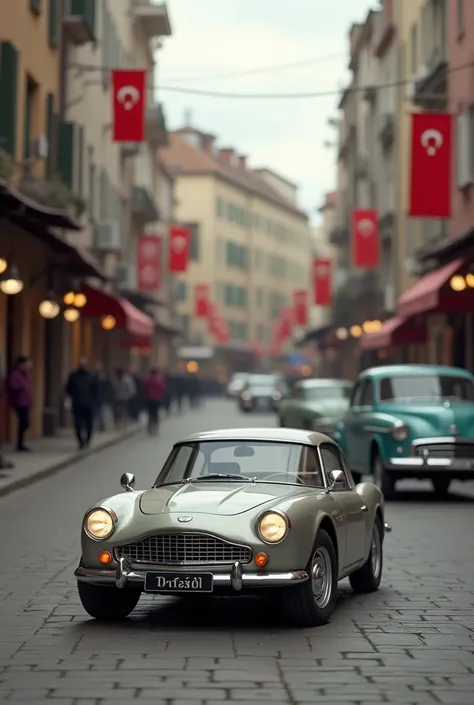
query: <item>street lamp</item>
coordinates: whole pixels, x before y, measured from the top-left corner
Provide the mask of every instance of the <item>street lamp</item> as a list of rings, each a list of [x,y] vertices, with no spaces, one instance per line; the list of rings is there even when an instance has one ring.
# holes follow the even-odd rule
[[[54,319],[59,315],[60,311],[60,306],[56,300],[53,294],[49,294],[46,299],[41,302],[38,309],[41,316],[46,319]]]
[[[78,309],[74,308],[66,308],[63,313],[63,316],[65,320],[71,323],[72,323],[78,320],[80,316],[80,313]]]
[[[8,266],[7,260],[3,258],[0,258],[0,275],[4,273],[7,270]]]
[[[16,266],[12,265],[12,266],[6,269],[0,281],[0,287],[1,291],[7,295],[15,295],[21,292],[24,287],[24,283],[20,277]]]
[[[106,330],[111,330],[115,328],[116,324],[116,320],[114,316],[110,315],[104,315],[101,319],[101,324],[103,329]]]

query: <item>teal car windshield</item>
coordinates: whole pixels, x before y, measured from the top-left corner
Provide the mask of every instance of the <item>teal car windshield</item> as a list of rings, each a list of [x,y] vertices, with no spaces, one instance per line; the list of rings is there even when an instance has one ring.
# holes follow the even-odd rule
[[[474,402],[474,385],[471,380],[463,377],[447,375],[422,375],[418,376],[400,376],[383,378],[380,382],[380,402],[384,403],[397,402],[408,402],[413,400],[426,402],[447,401]]]
[[[350,399],[352,391],[352,385],[344,386],[338,386],[334,385],[325,387],[320,386],[310,387],[305,387],[303,393],[304,399],[309,401],[328,400],[339,400]]]
[[[305,484],[324,488],[324,483],[318,456],[315,449],[301,445],[272,442],[242,441],[227,441],[192,443],[179,445],[173,450],[154,487],[177,483],[221,480],[243,482],[248,481]]]

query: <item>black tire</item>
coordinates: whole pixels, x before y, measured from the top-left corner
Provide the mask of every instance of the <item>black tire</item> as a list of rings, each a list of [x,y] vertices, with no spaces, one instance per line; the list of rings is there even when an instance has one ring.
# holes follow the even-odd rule
[[[445,497],[448,493],[451,482],[451,478],[441,477],[437,477],[435,478],[431,478],[431,482],[436,496],[441,497]]]
[[[362,479],[362,473],[354,472],[352,472],[352,475],[354,482],[356,485],[360,483]]]
[[[379,516],[377,515],[374,523],[369,556],[363,566],[349,576],[350,585],[355,593],[368,593],[375,592],[379,588],[381,580],[383,568],[383,544],[384,530]],[[374,550],[374,542],[376,542],[376,547]]]
[[[318,532],[307,568],[310,578],[306,582],[291,588],[283,589],[282,594],[283,608],[287,616],[294,625],[302,627],[316,627],[327,623],[330,619],[335,608],[338,577],[338,570],[336,550],[330,537],[322,528]],[[318,606],[313,590],[312,574],[315,567],[314,562],[318,551],[322,551],[329,561],[331,572],[328,584],[328,594],[322,605]]]
[[[92,617],[100,621],[118,621],[127,618],[135,608],[140,598],[141,590],[132,588],[118,588],[114,585],[109,587],[87,583],[82,581],[78,581],[78,592],[82,605],[87,613]]]
[[[386,500],[390,500],[395,495],[396,491],[395,485],[396,481],[394,476],[386,470],[379,455],[375,454],[372,463],[372,473],[374,482],[380,489]]]

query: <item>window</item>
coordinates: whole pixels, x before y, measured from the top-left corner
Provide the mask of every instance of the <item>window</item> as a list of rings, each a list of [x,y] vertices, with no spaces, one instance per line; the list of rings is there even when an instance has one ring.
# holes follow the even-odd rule
[[[48,15],[48,38],[49,42],[52,47],[58,47],[58,9],[57,0],[49,0]]]
[[[199,227],[197,224],[193,224],[189,226],[190,232],[190,249],[189,256],[191,261],[198,261],[200,257],[200,238]]]
[[[371,380],[366,380],[365,386],[363,391],[362,400],[362,406],[373,406],[373,384]]]
[[[417,377],[411,376],[388,378],[382,378],[380,386],[380,402],[401,402],[409,403],[414,400],[421,400],[431,402],[436,402],[447,400],[458,402],[474,402],[474,385],[471,379],[457,376],[445,375],[426,375]]]
[[[315,386],[313,387],[309,386],[303,387],[303,395],[305,400],[313,401],[320,400],[339,400],[350,399],[352,389],[352,385],[349,384],[345,385],[338,385],[336,382],[330,386]]]
[[[216,201],[216,211],[217,217],[223,217],[225,214],[225,204],[222,198],[218,197]]]
[[[416,24],[413,24],[411,30],[411,44],[410,48],[411,54],[411,73],[412,75],[416,73],[418,68],[418,28]]]
[[[331,481],[330,473],[336,471],[344,471],[342,462],[338,451],[335,447],[327,445],[319,446],[325,472],[329,483]],[[345,484],[340,487],[340,489],[348,489],[347,477]]]
[[[30,5],[30,9],[35,15],[39,15],[41,12],[42,6],[41,8],[42,2],[42,0],[30,0],[29,5]]]
[[[53,166],[54,162],[53,157],[53,148],[55,141],[55,126],[54,103],[54,96],[51,92],[46,95],[45,115],[46,135],[48,142],[48,151],[46,167],[46,176],[49,181],[53,178]]]
[[[456,0],[456,16],[457,30],[458,38],[462,36],[464,32],[464,0]]]
[[[365,379],[357,383],[354,389],[351,401],[351,406],[356,407],[361,405],[362,395],[364,390],[365,384]]]
[[[176,290],[177,300],[180,301],[185,301],[187,298],[187,282],[183,281],[178,281],[177,284]]]
[[[468,109],[456,117],[456,170],[457,186],[461,189],[474,182],[474,106],[470,106]]]

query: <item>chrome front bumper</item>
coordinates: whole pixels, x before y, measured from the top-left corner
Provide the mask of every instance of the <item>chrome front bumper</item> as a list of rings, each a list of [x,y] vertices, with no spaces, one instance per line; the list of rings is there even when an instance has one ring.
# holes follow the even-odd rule
[[[386,464],[386,468],[394,471],[406,469],[412,471],[428,472],[437,471],[448,471],[474,473],[474,456],[472,459],[460,458],[435,458],[405,457],[403,458],[389,458]]]
[[[293,585],[307,581],[309,576],[305,570],[276,573],[244,573],[241,562],[235,562],[228,573],[213,573],[213,583],[215,587],[229,587],[238,592],[245,588],[279,587]],[[114,585],[119,588],[124,588],[130,585],[143,588],[145,581],[145,572],[161,572],[155,567],[151,566],[145,570],[137,570],[132,568],[125,558],[120,558],[116,569],[91,569],[80,566],[76,569],[74,575],[77,580],[98,585]],[[192,571],[183,571],[183,575],[192,575]],[[173,572],[182,572],[178,570]]]

